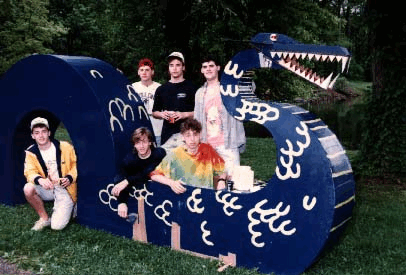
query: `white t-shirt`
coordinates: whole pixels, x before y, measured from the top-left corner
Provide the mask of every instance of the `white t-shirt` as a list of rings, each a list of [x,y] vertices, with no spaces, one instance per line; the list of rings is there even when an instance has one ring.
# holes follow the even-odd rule
[[[48,172],[49,177],[54,180],[58,180],[60,177],[59,172],[58,174],[56,155],[56,149],[54,144],[52,142],[51,145],[47,150],[40,150],[41,155],[46,165]]]
[[[152,110],[154,103],[154,97],[156,89],[162,84],[155,82],[148,86],[144,86],[141,81],[138,82],[132,83],[132,85],[135,90],[140,96],[143,102],[150,117],[150,118],[153,128],[155,136],[161,136],[163,121],[162,119],[157,119],[152,116]]]

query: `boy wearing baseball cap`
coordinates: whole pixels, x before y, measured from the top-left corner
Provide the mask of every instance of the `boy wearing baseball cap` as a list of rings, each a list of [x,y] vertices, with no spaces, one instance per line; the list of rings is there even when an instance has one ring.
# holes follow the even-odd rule
[[[161,140],[162,147],[167,150],[170,149],[175,148],[183,143],[180,133],[180,124],[187,119],[193,117],[195,95],[197,88],[192,82],[184,78],[185,64],[185,60],[183,54],[179,52],[172,52],[168,57],[168,67],[171,80],[156,89],[154,106],[152,110],[154,118],[160,118],[164,120],[162,131]]]
[[[55,230],[61,230],[67,225],[72,215],[77,199],[77,191],[76,180],[77,176],[76,157],[73,146],[67,142],[55,140],[50,138],[51,133],[48,122],[45,118],[37,117],[31,121],[31,136],[36,143],[27,148],[26,153],[24,167],[24,172],[27,182],[24,187],[24,193],[27,200],[34,209],[40,218],[31,229],[35,231],[39,231],[48,226]],[[45,209],[43,201],[54,201],[54,206],[51,219]]]
[[[153,127],[154,134],[156,138],[156,142],[159,147],[160,142],[163,120],[152,116],[152,110],[154,103],[154,98],[156,89],[161,85],[153,80],[154,72],[154,64],[152,60],[148,58],[142,58],[138,63],[138,74],[141,80],[132,84],[132,85],[135,90],[140,96],[143,102],[150,117],[151,123]]]

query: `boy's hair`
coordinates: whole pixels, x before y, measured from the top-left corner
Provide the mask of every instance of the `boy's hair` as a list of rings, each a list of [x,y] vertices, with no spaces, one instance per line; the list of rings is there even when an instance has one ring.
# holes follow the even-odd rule
[[[36,128],[47,128],[48,132],[49,130],[48,126],[42,123],[37,123],[39,124],[35,124],[32,128],[31,133],[33,133]]]
[[[196,131],[197,133],[201,133],[202,127],[200,122],[193,118],[188,118],[181,124],[180,129],[180,133],[182,134],[189,130]]]
[[[138,65],[138,69],[143,66],[148,66],[152,69],[150,70],[154,70],[154,64],[152,60],[148,58],[143,58],[139,61]]]
[[[208,56],[204,56],[201,61],[201,64],[203,64],[203,63],[212,61],[214,62],[216,66],[220,66],[220,63],[219,63],[217,58],[212,55],[206,55]]]
[[[131,141],[133,145],[140,141],[141,137],[145,135],[146,136],[147,136],[149,142],[152,142],[152,134],[150,130],[148,128],[144,127],[140,127],[135,130],[134,131],[131,137]]]

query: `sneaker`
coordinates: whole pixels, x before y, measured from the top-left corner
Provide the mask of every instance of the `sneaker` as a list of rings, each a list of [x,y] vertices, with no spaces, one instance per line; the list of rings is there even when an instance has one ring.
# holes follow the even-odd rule
[[[45,228],[46,227],[51,225],[51,223],[49,219],[48,220],[44,220],[40,218],[38,221],[36,221],[34,225],[31,229],[31,230],[38,231],[39,231]]]

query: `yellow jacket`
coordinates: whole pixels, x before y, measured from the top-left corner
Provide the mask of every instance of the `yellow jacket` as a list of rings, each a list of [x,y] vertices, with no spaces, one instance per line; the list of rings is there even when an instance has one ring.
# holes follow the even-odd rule
[[[64,177],[68,177],[72,184],[66,188],[71,197],[75,204],[77,200],[77,164],[76,166],[77,160],[76,155],[73,146],[68,143],[69,142],[54,140],[50,141],[55,145],[56,151],[56,155],[58,167],[58,173]],[[28,182],[35,184],[39,184],[38,180],[41,178],[46,178],[48,173],[46,167],[45,163],[41,155],[37,143],[27,148],[24,166],[24,174]]]

